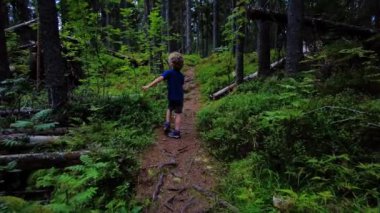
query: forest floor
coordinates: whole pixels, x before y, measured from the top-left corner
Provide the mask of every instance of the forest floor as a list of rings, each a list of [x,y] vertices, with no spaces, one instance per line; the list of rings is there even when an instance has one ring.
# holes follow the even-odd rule
[[[137,200],[150,205],[142,212],[205,212],[211,208],[215,202],[216,196],[211,192],[216,184],[216,162],[207,153],[202,147],[199,139],[195,124],[196,114],[200,106],[200,96],[199,87],[195,81],[195,72],[194,68],[189,68],[185,73],[185,83],[184,87],[185,93],[184,111],[182,120],[181,139],[172,139],[167,137],[163,132],[163,128],[156,129],[155,143],[142,155],[142,168],[138,178],[137,193]]]

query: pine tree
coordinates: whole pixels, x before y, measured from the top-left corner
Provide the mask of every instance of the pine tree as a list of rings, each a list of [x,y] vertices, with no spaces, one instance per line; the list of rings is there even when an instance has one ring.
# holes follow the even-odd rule
[[[303,0],[289,0],[288,3],[287,15],[288,19],[287,30],[287,37],[286,60],[286,72],[290,74],[297,73],[300,69],[300,61],[303,55],[302,50],[302,33],[303,13],[304,7]]]
[[[8,57],[7,50],[5,33],[4,29],[6,25],[5,20],[7,20],[8,19],[6,11],[6,5],[4,0],[0,0],[0,81],[7,79],[11,74],[9,67]]]
[[[259,20],[257,21],[258,25],[258,38],[257,43],[258,65],[258,72],[259,76],[268,76],[270,73],[270,22],[265,20]],[[259,0],[257,5],[261,8],[266,8],[270,1],[266,0]]]
[[[44,63],[46,79],[45,83],[48,91],[49,103],[52,108],[56,109],[66,104],[67,100],[67,88],[65,76],[64,64],[63,59],[61,53],[61,47],[58,28],[57,9],[55,0],[37,0],[38,8],[41,37],[43,51]]]

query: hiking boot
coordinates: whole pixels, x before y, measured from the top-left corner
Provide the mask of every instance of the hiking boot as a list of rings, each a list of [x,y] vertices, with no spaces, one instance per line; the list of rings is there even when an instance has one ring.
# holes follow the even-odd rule
[[[180,131],[175,130],[171,131],[168,135],[168,137],[177,139],[181,138]]]
[[[169,122],[165,122],[164,125],[164,134],[167,135],[169,134],[170,130],[170,123]]]

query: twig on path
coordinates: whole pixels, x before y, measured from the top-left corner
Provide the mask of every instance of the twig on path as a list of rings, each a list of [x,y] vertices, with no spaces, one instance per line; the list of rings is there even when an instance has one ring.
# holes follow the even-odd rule
[[[178,165],[175,159],[172,159],[168,162],[163,163],[156,165],[152,165],[141,169],[145,169],[152,168],[156,167],[161,170],[163,168],[167,166],[176,166]]]
[[[184,177],[180,175],[175,172],[171,172],[171,174],[175,177],[179,178],[183,178]]]
[[[200,193],[205,195],[211,199],[214,199],[216,203],[224,207],[229,209],[230,211],[235,213],[239,212],[239,209],[226,201],[218,198],[216,194],[210,191],[205,189],[198,185],[194,184],[193,187],[196,191],[200,192]]]
[[[173,195],[163,203],[167,204],[168,203],[172,203],[172,202],[174,199],[176,195]]]
[[[177,166],[178,165],[175,159],[171,159],[169,162],[163,163],[158,166],[159,169],[161,169],[167,166]]]
[[[174,212],[174,209],[170,207],[166,202],[163,206],[165,207],[172,212]]]
[[[192,167],[195,157],[194,155],[194,158],[191,159],[189,166],[186,172],[186,175],[189,174],[190,171]]]
[[[176,157],[176,155],[166,149],[161,149],[159,150],[163,153],[162,154],[168,157],[172,157],[170,158],[175,157]]]
[[[187,152],[187,148],[190,146],[188,145],[185,146],[177,150],[179,153],[185,152],[183,151],[186,150]]]
[[[184,213],[188,207],[189,208],[193,203],[194,205],[194,197],[193,197],[187,202],[186,203],[183,207],[182,206],[181,213]]]
[[[164,174],[162,173],[161,172],[159,180],[155,188],[155,190],[153,194],[152,199],[154,201],[156,201],[160,192],[161,187],[163,186]]]

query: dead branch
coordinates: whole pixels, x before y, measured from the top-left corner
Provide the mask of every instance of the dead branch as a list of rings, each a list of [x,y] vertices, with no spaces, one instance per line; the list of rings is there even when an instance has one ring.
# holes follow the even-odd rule
[[[213,93],[210,97],[213,100],[219,99],[219,98],[232,91],[237,85],[236,83],[233,83],[229,85],[218,91]],[[285,58],[281,58],[281,59],[275,62],[270,65],[270,70],[275,69],[284,64],[285,60]],[[244,81],[244,82],[252,80],[257,78],[258,76],[258,71],[247,76],[243,79]]]
[[[156,201],[160,192],[161,187],[163,186],[164,175],[165,174],[161,173],[159,179],[159,180],[155,188],[155,190],[152,196],[152,200],[155,201]]]
[[[370,37],[380,33],[379,30],[363,27],[348,24],[344,23],[335,22],[330,20],[326,20],[321,18],[316,18],[305,16],[303,22],[303,24],[308,27],[312,27],[320,31],[331,30],[335,31],[337,33],[345,35],[357,36],[364,37]],[[282,23],[287,24],[287,14],[274,11],[256,8],[252,8],[247,10],[247,16],[252,20],[258,20],[256,19],[273,21],[278,23]]]
[[[10,27],[5,29],[6,32],[10,32],[19,28],[22,27],[30,25],[38,21],[37,17],[36,19],[32,19],[32,20],[21,23]]]

